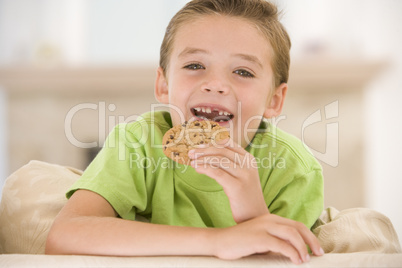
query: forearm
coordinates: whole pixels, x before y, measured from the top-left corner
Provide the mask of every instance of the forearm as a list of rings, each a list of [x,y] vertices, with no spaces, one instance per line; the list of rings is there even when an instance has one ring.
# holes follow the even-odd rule
[[[253,254],[272,251],[281,253],[291,258],[293,262],[298,263],[308,260],[306,246],[307,243],[316,255],[321,255],[318,241],[314,236],[303,224],[296,222],[268,213],[228,228],[203,228],[160,225],[126,220],[117,218],[117,214],[108,202],[100,196],[90,191],[78,190],[70,199],[56,218],[48,236],[46,247],[46,254],[69,254],[123,256],[149,256],[172,255],[204,255],[215,256],[226,259],[234,259]]]
[[[215,256],[225,259],[235,259],[257,253],[263,253],[271,251],[278,252],[288,257],[295,263],[305,262],[309,259],[305,244],[308,244],[316,255],[322,255],[318,241],[310,231],[302,224],[270,214],[262,216],[228,228],[202,228],[159,225],[126,220],[110,217],[75,217],[69,220],[55,223],[49,234],[46,249],[46,254],[73,254],[119,256],[150,256],[173,255],[204,255]]]
[[[125,256],[170,255],[212,255],[210,246],[215,243],[208,243],[211,238],[210,233],[215,231],[212,229],[159,225],[134,221],[125,220],[117,218],[117,214],[108,202],[103,198],[97,194],[90,191],[82,190],[78,190],[72,196],[56,218],[48,236],[46,247],[46,254],[75,254],[98,255]]]
[[[173,255],[214,255],[210,237],[215,230],[206,228],[183,227],[162,225],[125,220],[117,218],[107,217],[81,216],[58,222],[54,225],[48,237],[46,248],[46,254],[72,254],[95,255],[126,256]]]

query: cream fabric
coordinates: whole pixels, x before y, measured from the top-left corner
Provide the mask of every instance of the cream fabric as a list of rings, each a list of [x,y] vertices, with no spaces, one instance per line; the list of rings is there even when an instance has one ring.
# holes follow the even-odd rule
[[[229,261],[211,257],[197,257],[183,256],[161,257],[110,257],[88,256],[63,256],[41,255],[26,255],[14,254],[0,255],[0,267],[4,268],[13,267],[25,268],[39,267],[43,268],[47,267],[52,268],[57,267],[62,268],[81,267],[79,268],[92,267],[109,267],[136,267],[140,268],[147,267],[176,267],[174,268],[182,267],[186,268],[195,267],[199,268],[202,267],[208,268],[217,267],[221,268],[248,267],[248,268],[255,267],[315,267],[319,268],[328,267],[354,267],[401,267],[402,261],[402,254],[385,254],[359,253],[337,254],[326,254],[321,257],[316,257],[312,256],[310,262],[303,265],[296,265],[290,262],[289,258],[270,253],[269,254],[255,255],[236,260]]]
[[[0,253],[22,253],[33,254],[44,253],[46,237],[55,217],[67,200],[64,194],[77,178],[79,178],[82,172],[75,169],[46,163],[37,161],[32,161],[15,172],[6,180],[2,195],[2,199],[0,205]]]
[[[323,212],[313,228],[313,232],[319,239],[322,247],[326,253],[340,253],[363,252],[390,253],[400,253],[401,249],[398,237],[389,218],[379,212],[365,208],[355,208],[339,211],[334,208],[330,207],[323,211]]]
[[[0,253],[27,254],[40,254],[44,253],[46,237],[54,218],[66,202],[65,193],[69,188],[80,176],[82,172],[72,168],[36,161],[32,161],[18,170],[7,179],[4,187],[0,207]],[[333,208],[325,209],[313,230],[326,253],[374,252],[379,253],[397,253],[402,251],[396,233],[389,219],[380,213],[369,209],[360,208],[344,210],[340,212]]]

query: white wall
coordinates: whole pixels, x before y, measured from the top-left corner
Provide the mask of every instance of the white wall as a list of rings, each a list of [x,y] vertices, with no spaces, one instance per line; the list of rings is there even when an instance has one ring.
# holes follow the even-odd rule
[[[0,201],[1,199],[2,193],[1,189],[3,188],[4,182],[8,174],[8,157],[7,134],[6,130],[7,124],[7,112],[6,93],[4,89],[0,86]]]
[[[158,62],[160,44],[167,24],[171,17],[186,1],[182,0],[154,0],[150,1],[130,0],[120,0],[116,2],[108,0],[34,0],[0,0],[0,65],[28,65],[50,66],[59,64],[76,65],[110,65],[125,64],[129,65],[154,64]]]
[[[374,54],[382,54],[389,61],[389,65],[385,72],[370,85],[366,101],[366,130],[369,136],[366,142],[367,158],[367,177],[369,184],[367,191],[367,205],[389,216],[398,232],[399,238],[402,239],[402,209],[400,205],[402,201],[401,191],[402,187],[402,174],[400,170],[402,158],[402,107],[401,103],[402,99],[402,20],[400,14],[402,7],[402,1],[386,1],[380,5],[372,5],[366,17],[367,25],[364,37],[370,51]]]
[[[378,210],[390,218],[394,225],[400,238],[402,238],[402,210],[400,206],[402,202],[402,174],[400,170],[402,158],[402,104],[402,18],[399,14],[402,10],[402,1],[392,0],[339,0],[333,1],[311,0],[287,0],[278,2],[285,10],[283,21],[289,32],[293,41],[293,60],[301,59],[306,52],[310,53],[313,48],[319,52],[334,58],[362,58],[368,60],[378,60],[387,62],[388,66],[383,72],[369,82],[366,90],[365,107],[366,141],[365,141],[367,185],[366,192],[366,206]]]
[[[37,0],[33,1],[27,0],[0,0],[0,65],[51,65],[63,63],[72,65],[84,63],[86,44],[86,27],[82,26],[86,24],[86,8],[86,2],[81,0]]]
[[[182,5],[183,1],[173,0],[134,1],[130,0],[121,0],[111,8],[110,0],[98,0],[96,1],[87,1],[87,12],[88,45],[86,49],[86,61],[95,64],[157,64],[159,57],[159,49],[164,33],[166,27],[171,17]]]

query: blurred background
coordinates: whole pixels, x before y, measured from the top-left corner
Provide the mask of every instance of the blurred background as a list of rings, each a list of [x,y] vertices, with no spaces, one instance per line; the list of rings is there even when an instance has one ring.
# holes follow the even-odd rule
[[[9,175],[23,165],[34,159],[84,169],[96,153],[113,126],[120,122],[133,121],[139,115],[154,108],[153,86],[159,57],[159,48],[167,23],[174,14],[187,0],[119,0],[0,0],[0,189]],[[368,207],[379,211],[391,219],[400,237],[402,237],[402,177],[399,167],[402,160],[402,127],[400,118],[402,114],[402,19],[399,14],[402,10],[402,0],[275,0],[282,11],[282,20],[292,39],[292,60],[289,85],[289,91],[282,116],[275,119],[278,126],[303,140],[323,166],[325,179],[325,207],[331,206],[340,210],[355,207]]]

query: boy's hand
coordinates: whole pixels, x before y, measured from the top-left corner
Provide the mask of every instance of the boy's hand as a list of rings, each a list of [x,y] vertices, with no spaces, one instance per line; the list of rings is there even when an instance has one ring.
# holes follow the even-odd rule
[[[317,239],[310,230],[301,223],[284,218],[271,214],[266,214],[231,227],[220,229],[214,229],[215,235],[212,239],[215,246],[214,251],[216,256],[223,259],[235,259],[254,254],[259,253],[276,252],[288,257],[296,264],[298,264],[309,261],[310,257],[305,244],[309,245],[314,255],[319,256],[324,254]]]
[[[222,186],[224,191],[228,197],[234,219],[238,223],[265,214],[269,212],[264,199],[260,182],[257,164],[254,157],[240,146],[231,141],[231,146],[222,147],[230,140],[225,140],[219,143],[220,146],[212,145],[208,147],[202,147],[190,151],[188,156],[192,159],[191,164],[198,173],[204,174],[216,180]]]

